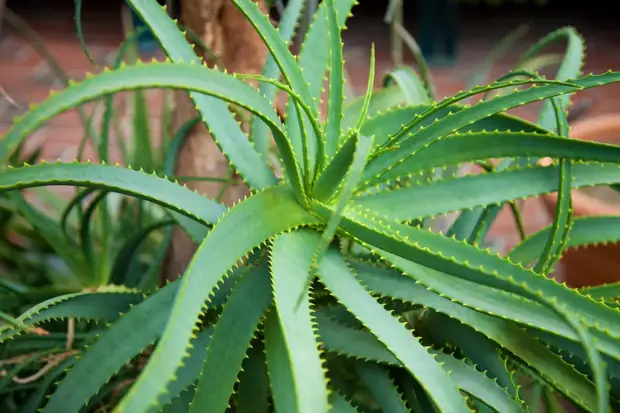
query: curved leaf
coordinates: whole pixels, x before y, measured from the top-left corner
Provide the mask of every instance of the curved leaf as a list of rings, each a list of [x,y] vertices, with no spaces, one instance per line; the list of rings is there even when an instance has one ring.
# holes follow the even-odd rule
[[[387,73],[384,79],[384,87],[388,87],[392,81],[395,82],[402,91],[409,105],[430,104],[432,100],[426,87],[416,72],[412,68],[405,66],[400,66]]]
[[[382,250],[381,256],[390,257],[389,261],[396,260],[400,263],[408,260],[429,268],[482,284],[512,292],[538,301],[541,294],[548,300],[555,300],[562,305],[579,310],[580,319],[587,325],[608,333],[615,337],[620,337],[620,329],[617,323],[619,312],[574,291],[552,279],[546,278],[508,260],[465,243],[433,233],[427,230],[397,223],[380,217],[368,218],[369,211],[348,209],[341,222],[341,229],[372,246],[377,250]],[[321,215],[325,214],[325,210],[316,210]]]
[[[44,413],[79,411],[84,404],[118,371],[128,362],[145,348],[156,340],[164,329],[174,298],[180,283],[175,282],[169,284],[138,305],[134,307],[116,323],[107,330],[101,337],[82,357],[62,381],[43,410]]]
[[[329,158],[335,154],[340,140],[344,98],[344,69],[343,46],[340,29],[337,19],[338,17],[335,7],[334,0],[328,0],[323,8],[324,10],[327,23],[327,33],[329,41],[328,49],[329,53],[328,99],[327,112],[325,127],[324,139],[326,143],[326,156]]]
[[[568,248],[574,248],[583,246],[612,243],[620,241],[620,217],[608,216],[593,216],[591,217],[580,217],[575,219],[571,228],[567,245]],[[549,226],[532,235],[517,245],[508,253],[508,257],[515,262],[526,265],[537,258],[551,230]]]
[[[272,300],[267,265],[261,265],[242,276],[235,286],[222,311],[214,330],[189,412],[224,412],[229,404],[229,399],[248,348],[260,321]]]
[[[38,165],[13,168],[0,173],[0,192],[16,189],[20,189],[54,185],[69,185],[108,190],[136,197],[153,202],[194,219],[204,224],[213,224],[220,218],[225,211],[225,207],[199,194],[166,179],[125,168],[104,165],[69,163],[59,163],[51,164],[43,163]]]
[[[218,99],[193,91],[190,95],[216,142],[223,152],[248,184],[255,189],[263,189],[275,183],[276,179],[273,173],[242,131],[235,118],[228,108],[226,104]],[[193,49],[163,8],[153,0],[128,0],[128,3],[149,27],[151,31],[157,38],[171,60],[178,63],[185,62],[200,65],[202,61],[196,55]]]
[[[198,318],[202,312],[206,300],[216,285],[241,258],[273,236],[299,226],[318,224],[318,220],[299,205],[290,189],[286,187],[274,187],[250,197],[230,210],[209,233],[198,249],[181,280],[169,320],[154,352],[138,380],[121,401],[115,411],[149,411],[154,407],[158,396],[166,391],[167,385],[183,362],[188,347],[192,339]],[[245,235],[241,237],[236,236],[238,228],[245,228]]]
[[[84,292],[61,295],[44,301],[34,306],[15,319],[27,326],[32,326],[57,319],[65,319],[70,318],[111,322],[115,321],[132,306],[142,301],[143,295],[139,292],[119,287],[99,287],[97,292]],[[0,342],[7,340],[21,333],[23,329],[9,328],[0,328]]]
[[[383,412],[406,413],[410,413],[401,395],[389,376],[389,372],[383,367],[372,363],[359,361],[355,363],[355,369],[362,382],[363,382],[379,405]]]
[[[478,333],[483,335],[513,354],[533,368],[560,391],[574,401],[593,410],[596,402],[592,385],[590,381],[567,364],[535,338],[514,324],[476,311],[462,306],[427,290],[413,280],[393,272],[384,272],[380,274],[366,271],[359,271],[358,277],[367,285],[369,289],[380,295],[413,303],[433,309],[475,329]]]
[[[312,277],[308,272],[317,246],[315,233],[307,231],[298,231],[277,236],[273,243],[271,258],[271,268],[275,307],[277,311],[277,322],[280,327],[273,327],[271,322],[266,329],[266,348],[270,375],[273,379],[276,374],[279,378],[272,383],[273,393],[278,410],[290,412],[328,412],[328,404],[327,383],[323,373],[321,358],[317,346],[311,313],[310,300],[307,280]],[[285,353],[278,358],[287,362],[285,366],[271,362],[274,350]],[[289,383],[287,387],[291,386],[293,391],[289,393],[276,384],[284,380]],[[278,341],[272,334],[276,329],[280,332]],[[278,350],[270,348],[272,343],[276,343]]]
[[[374,195],[372,194],[355,199],[355,204],[398,221],[409,220],[466,209],[536,196],[558,190],[558,165],[544,167],[535,167],[524,169],[510,170],[467,176],[461,178],[440,180],[427,184],[403,188]],[[598,185],[606,185],[620,182],[620,164],[577,163],[572,166],[572,189]],[[424,200],[433,199],[432,203]]]
[[[359,319],[364,323],[377,338],[385,344],[388,349],[419,382],[429,396],[441,411],[469,411],[464,399],[460,394],[455,384],[441,367],[411,333],[379,303],[371,297],[367,290],[358,282],[344,260],[337,251],[329,250],[320,264],[319,275],[322,281],[331,292]]]
[[[28,134],[48,119],[76,105],[116,91],[153,87],[166,87],[194,91],[236,104],[250,111],[267,123],[272,131],[293,187],[302,193],[299,169],[289,142],[285,135],[284,128],[274,109],[255,89],[233,76],[198,65],[163,62],[128,66],[118,70],[106,72],[93,76],[58,93],[50,96],[46,101],[30,110],[22,119],[9,130],[0,143],[0,159],[4,156]],[[254,168],[251,172],[258,175],[261,170]],[[270,180],[270,184],[274,184],[275,180]]]
[[[509,395],[506,390],[501,387],[494,381],[489,378],[472,366],[447,354],[439,353],[435,353],[436,360],[442,363],[444,368],[449,371],[451,376],[461,387],[466,392],[477,398],[496,411],[502,413],[519,413],[523,411],[522,405]]]
[[[428,127],[413,134],[406,139],[399,142],[398,148],[393,151],[388,151],[370,161],[363,180],[375,180],[385,174],[393,166],[415,155],[435,142],[469,124],[486,117],[530,102],[561,95],[584,89],[595,87],[620,81],[620,73],[609,72],[601,75],[593,75],[571,80],[571,84],[563,83],[553,83],[532,87],[488,100],[441,118]]]

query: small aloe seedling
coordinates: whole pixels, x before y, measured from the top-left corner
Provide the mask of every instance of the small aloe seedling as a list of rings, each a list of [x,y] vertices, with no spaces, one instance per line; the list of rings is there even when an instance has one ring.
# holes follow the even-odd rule
[[[188,90],[208,129],[253,194],[229,209],[167,179],[127,168],[86,163],[55,163],[4,169],[0,174],[0,191],[52,185],[71,185],[121,193],[163,206],[200,244],[183,277],[147,296],[126,287],[109,287],[53,298],[34,307],[0,329],[0,340],[7,347],[34,326],[64,318],[108,324],[54,372],[59,381],[42,407],[44,413],[81,411],[85,403],[93,411],[103,400],[113,412],[312,412],[417,412],[524,411],[536,403],[520,385],[533,385],[549,394],[554,391],[585,411],[604,413],[620,405],[620,317],[613,300],[619,295],[616,285],[577,291],[546,277],[566,247],[618,240],[619,218],[573,219],[569,195],[572,188],[620,182],[620,147],[568,139],[565,111],[572,92],[620,81],[620,72],[579,77],[584,45],[572,28],[558,30],[532,47],[525,60],[556,38],[568,38],[568,48],[555,80],[521,72],[434,103],[395,105],[392,93],[403,93],[405,71],[394,77],[398,85],[373,92],[373,66],[366,96],[345,106],[341,32],[354,0],[325,0],[318,8],[298,57],[291,55],[286,41],[291,33],[279,33],[251,0],[233,0],[263,39],[272,57],[260,81],[262,94],[243,81],[247,76],[226,74],[203,66],[175,24],[154,0],[128,0],[158,38],[169,57],[169,62],[123,66],[75,83],[28,111],[0,141],[0,155],[4,160],[21,141],[50,118],[81,103],[120,91],[157,87]],[[478,248],[501,206],[513,201],[558,190],[558,210],[552,226],[524,240],[505,257]],[[430,173],[447,167],[500,157],[499,165],[484,162],[488,172],[461,178]],[[545,99],[537,125],[505,114],[508,109]],[[431,232],[424,219],[457,211],[461,214],[446,234]],[[251,140],[245,135],[226,104],[232,104],[254,114]],[[284,125],[271,105],[277,89],[288,95],[287,119]],[[266,156],[272,137],[284,172],[277,178]],[[469,105],[460,104],[463,99],[508,87],[515,90]],[[327,111],[320,117],[319,98],[329,65]],[[290,0],[286,6],[300,13],[302,1]],[[557,161],[542,166],[535,160],[547,156]],[[126,374],[127,365],[138,365],[131,377]]]

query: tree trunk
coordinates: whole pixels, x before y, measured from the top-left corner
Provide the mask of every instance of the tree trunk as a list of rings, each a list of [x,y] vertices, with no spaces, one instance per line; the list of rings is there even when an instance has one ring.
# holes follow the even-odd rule
[[[225,69],[230,73],[260,73],[267,56],[267,50],[262,41],[251,26],[230,0],[181,0],[181,22],[200,37],[204,43],[217,57],[217,66],[221,69]],[[195,127],[186,138],[185,142],[179,153],[175,172],[177,176],[203,176],[224,178],[228,176],[228,163],[203,124]],[[189,236],[180,228],[175,228],[164,271],[165,278],[171,280],[182,274],[194,253],[196,248]],[[175,108],[172,124],[173,130],[177,130],[183,123],[196,116],[194,106],[186,92],[176,92],[175,97]],[[225,184],[216,182],[188,181],[187,186],[211,198],[217,197]],[[230,187],[225,191],[221,199],[223,203],[230,205],[247,194],[249,189],[244,185],[239,184]],[[256,0],[265,13],[267,8],[264,0]],[[211,67],[214,62],[210,59],[205,59]]]

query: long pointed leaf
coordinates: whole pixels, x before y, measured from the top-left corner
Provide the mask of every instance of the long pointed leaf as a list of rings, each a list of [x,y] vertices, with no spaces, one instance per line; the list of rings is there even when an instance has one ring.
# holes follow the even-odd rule
[[[167,385],[183,362],[186,351],[193,337],[196,322],[203,310],[203,306],[212,290],[231,268],[245,255],[275,235],[302,225],[317,224],[317,219],[299,205],[290,190],[285,187],[274,187],[249,198],[230,210],[209,233],[198,249],[182,278],[169,320],[154,352],[138,380],[116,408],[116,412],[131,411],[148,411],[153,409],[158,396],[166,391]],[[239,239],[236,232],[239,227],[245,228],[245,235]],[[257,213],[261,218],[257,219]]]
[[[263,189],[273,184],[275,180],[273,173],[251,144],[239,126],[236,120],[224,102],[197,92],[191,92],[190,95],[216,141],[224,153],[250,186],[256,189]],[[175,24],[169,17],[166,11],[155,0],[128,0],[129,4],[149,27],[152,32],[157,38],[171,60],[175,62],[193,62],[198,65],[202,63]]]
[[[359,284],[344,260],[337,251],[329,250],[322,261],[320,268],[320,277],[328,289],[377,336],[412,375],[418,379],[426,392],[441,411],[465,412],[469,411],[464,400],[453,381],[416,338],[395,318],[373,298],[363,286]]]
[[[272,297],[268,273],[266,264],[259,267],[245,274],[235,286],[216,324],[191,405],[190,413],[199,412],[224,412],[229,404],[229,399],[251,340],[258,328],[259,322],[272,301]]]

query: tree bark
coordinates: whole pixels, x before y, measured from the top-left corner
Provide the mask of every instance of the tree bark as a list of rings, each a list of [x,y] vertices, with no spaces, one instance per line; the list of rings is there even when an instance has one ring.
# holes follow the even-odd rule
[[[201,38],[203,42],[217,57],[217,66],[221,69],[225,69],[230,73],[260,73],[267,56],[267,49],[253,28],[230,0],[181,0],[181,22]],[[179,176],[203,176],[224,178],[228,176],[228,163],[204,125],[200,123],[189,133],[178,155],[175,174]],[[164,277],[170,281],[182,274],[197,248],[189,237],[181,228],[175,227],[164,270]],[[172,130],[177,130],[183,123],[196,116],[195,108],[187,93],[178,91],[175,95],[175,109],[172,122]],[[210,198],[216,198],[222,189],[223,183],[199,181],[189,181],[186,185]],[[222,197],[222,202],[229,205],[242,198],[249,192],[245,185],[239,184],[227,188]],[[255,0],[263,11],[267,13],[267,7],[264,0]],[[206,59],[209,65],[213,67],[213,61]]]

